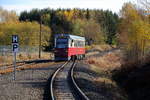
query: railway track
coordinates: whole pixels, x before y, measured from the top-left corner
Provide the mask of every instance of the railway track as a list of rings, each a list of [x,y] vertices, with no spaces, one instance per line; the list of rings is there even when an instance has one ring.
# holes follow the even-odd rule
[[[83,93],[76,83],[73,76],[73,72],[74,68],[76,65],[77,61],[68,61],[57,69],[52,76],[50,82],[50,96],[51,94],[50,99],[53,100],[89,100],[87,96]]]
[[[30,65],[34,64],[39,63],[49,62],[53,60],[31,60],[29,61],[24,61],[16,62],[16,68],[18,68],[22,67],[26,65]],[[15,66],[12,64],[5,64],[7,65],[2,65],[0,66],[0,70],[9,69],[9,68],[13,68]]]
[[[11,73],[11,70],[14,70],[14,65],[10,64],[10,65],[0,67],[0,74],[4,73],[3,72],[4,71],[10,70]],[[26,67],[24,66],[33,65],[36,63],[16,63],[16,68],[15,66],[16,70]],[[10,71],[8,71],[8,72],[9,72]],[[1,71],[2,71],[2,72],[1,72]]]

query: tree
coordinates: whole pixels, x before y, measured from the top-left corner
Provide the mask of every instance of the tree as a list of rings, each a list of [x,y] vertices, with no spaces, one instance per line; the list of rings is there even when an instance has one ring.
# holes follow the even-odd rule
[[[42,24],[47,25],[52,29],[51,42],[55,40],[52,39],[54,38],[54,34],[62,33],[77,34],[82,35],[86,33],[86,30],[88,30],[87,33],[91,36],[91,40],[93,37],[94,39],[93,34],[96,34],[98,38],[100,34],[103,33],[103,34],[105,38],[105,42],[109,44],[116,44],[116,36],[118,24],[118,19],[119,21],[118,15],[107,10],[107,11],[100,10],[82,9],[59,9],[55,10],[51,9],[44,9],[40,10],[36,9],[34,9],[28,12],[22,12],[19,19],[21,20],[19,21],[27,21],[25,20],[31,21],[35,21],[40,22],[39,15],[40,15],[42,20]],[[96,43],[97,43],[98,39],[96,39],[95,42]],[[94,28],[90,30],[89,29],[89,28]],[[100,40],[101,40],[101,36],[99,39]],[[92,27],[92,25],[94,26],[96,27]],[[101,33],[99,34],[98,35],[97,33]],[[91,26],[90,24],[91,22]],[[95,31],[96,30],[98,31]]]
[[[107,11],[99,10],[94,10],[96,11],[92,12],[93,13],[92,18],[93,19],[100,24],[100,27],[102,27],[102,30],[106,37],[106,43],[111,44],[116,44],[116,36],[119,20],[119,18],[117,14],[113,13],[111,12],[113,11],[105,10]]]
[[[119,29],[120,37],[120,42],[124,45],[126,52],[126,54],[129,56],[127,57],[131,59],[135,58],[133,59],[138,59],[142,57],[145,53],[147,49],[146,48],[148,47],[148,43],[146,42],[148,42],[150,38],[148,34],[150,33],[150,29],[147,27],[150,27],[150,24],[142,18],[140,14],[136,8],[136,6],[131,3],[125,3],[121,11],[121,16],[122,18]]]
[[[40,25],[36,22],[7,22],[3,23],[0,23],[0,45],[10,45],[11,43],[11,36],[14,34],[18,34],[20,39],[19,41],[20,45],[38,46],[39,42],[39,27]],[[51,33],[51,29],[49,27],[43,26],[42,27],[42,46],[49,46],[49,41]]]
[[[43,14],[41,18],[43,24],[49,26],[50,26],[51,18],[50,14]]]
[[[88,8],[86,11],[86,19],[89,20],[90,18],[90,12]]]
[[[15,21],[13,22],[18,21],[18,17],[15,11],[10,11],[10,12],[6,10],[4,10],[1,6],[0,9],[0,22],[4,22]]]
[[[28,21],[30,17],[29,16],[27,11],[23,11],[23,13],[22,11],[19,17],[19,20],[22,21]]]
[[[41,11],[37,9],[32,9],[29,14],[30,20],[31,21],[38,21],[40,24],[40,18],[42,15]]]
[[[73,26],[73,34],[77,35],[84,36],[89,44],[91,44],[91,42],[94,42],[94,44],[99,44],[104,42],[104,36],[101,28],[100,25],[93,20],[86,20],[76,19],[78,20],[74,21]]]

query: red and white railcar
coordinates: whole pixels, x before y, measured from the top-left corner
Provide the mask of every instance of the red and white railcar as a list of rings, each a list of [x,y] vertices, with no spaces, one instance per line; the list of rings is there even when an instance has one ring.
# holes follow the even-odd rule
[[[55,37],[55,54],[54,52],[55,56],[55,60],[57,61],[61,60],[65,60],[76,59],[76,58],[78,59],[82,59],[85,55],[85,38],[83,37],[73,35],[67,34],[56,34]]]

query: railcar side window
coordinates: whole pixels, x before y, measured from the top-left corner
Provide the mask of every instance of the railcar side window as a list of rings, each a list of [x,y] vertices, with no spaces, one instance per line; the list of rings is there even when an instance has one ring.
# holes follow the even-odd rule
[[[70,46],[73,47],[84,47],[84,41],[75,40],[71,40],[71,42]]]
[[[78,47],[83,47],[84,45],[84,41],[78,41]]]
[[[72,39],[71,41],[71,47],[75,46],[74,45],[74,41]]]
[[[76,44],[74,44],[76,48],[77,46],[77,41],[73,42]]]

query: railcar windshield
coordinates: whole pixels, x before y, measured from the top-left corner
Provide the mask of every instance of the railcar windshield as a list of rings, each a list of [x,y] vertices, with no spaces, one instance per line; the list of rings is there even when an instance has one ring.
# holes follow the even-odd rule
[[[66,38],[57,38],[56,43],[56,48],[67,48],[68,46],[68,39]]]

